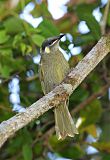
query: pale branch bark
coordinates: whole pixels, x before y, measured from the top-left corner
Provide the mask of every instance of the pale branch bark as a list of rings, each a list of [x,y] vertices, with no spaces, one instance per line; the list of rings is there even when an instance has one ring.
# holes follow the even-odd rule
[[[72,94],[72,93],[76,88],[84,79],[96,66],[110,51],[110,37],[102,37],[92,50],[80,61],[76,67],[72,69],[70,73],[67,75],[63,82],[52,91],[34,103],[25,110],[25,112],[19,113],[7,120],[2,122],[0,125],[0,147],[4,144],[9,137],[10,137],[17,131],[25,126],[30,122],[35,119],[36,119],[50,109],[56,106],[66,99],[68,98],[68,96]]]

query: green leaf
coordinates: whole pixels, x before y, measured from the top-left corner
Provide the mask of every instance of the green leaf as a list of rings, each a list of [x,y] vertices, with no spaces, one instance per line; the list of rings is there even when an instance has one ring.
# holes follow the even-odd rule
[[[32,153],[32,149],[30,145],[29,144],[25,144],[23,147],[22,151],[24,159],[25,160],[32,160],[32,156],[33,158]]]
[[[32,50],[32,46],[28,45],[26,45],[26,50],[25,54],[27,54],[31,52]]]
[[[109,126],[110,118],[110,113],[107,109],[107,111],[103,113],[103,116],[100,123],[101,129],[100,141],[106,141],[106,142],[110,141],[110,136],[107,135],[110,135],[110,126],[109,128],[110,124]],[[104,100],[107,102],[108,96],[107,99]],[[105,110],[106,110],[106,109],[105,108]]]
[[[24,70],[25,70],[26,64],[22,58],[16,58],[16,59],[13,57],[12,50],[7,48],[8,49],[0,49],[0,60],[1,58],[0,65],[0,74],[1,74],[3,78],[8,78],[11,74],[13,71]]]
[[[21,18],[15,17],[12,17],[8,18],[8,19],[4,21],[4,25],[7,32],[7,33],[14,34],[21,32],[25,31],[24,30],[23,24],[23,20],[19,19]],[[24,21],[24,23],[25,23],[25,22]]]
[[[94,10],[96,6],[93,4],[94,5],[85,4],[81,4],[77,6],[76,11],[77,14],[80,19],[80,20],[85,21],[86,21],[88,28],[89,26],[90,31],[96,40],[99,40],[100,36],[101,38],[101,33],[99,24],[96,20],[94,16],[92,14],[93,8]]]
[[[20,43],[20,48],[23,56],[24,55],[28,54],[32,51],[32,47],[28,45],[27,45],[24,43]]]
[[[26,44],[24,43],[20,43],[20,47],[23,54],[25,53],[26,49]]]
[[[74,37],[76,36],[74,36],[73,42],[75,45],[76,46],[86,45],[90,43],[95,42],[95,38],[94,37],[91,33],[89,33],[82,35]]]
[[[2,44],[9,40],[9,35],[7,35],[5,30],[0,30],[0,44]]]
[[[72,141],[70,139],[60,140],[57,139],[56,136],[51,136],[49,140],[49,142],[51,146],[54,151],[60,153],[60,155],[64,156],[66,158],[72,158],[70,159],[77,158],[75,159],[80,158],[84,155],[82,154],[84,154],[79,145],[76,145],[72,146],[72,145],[68,147],[67,147],[69,143],[69,140]],[[66,153],[65,151],[66,148]]]
[[[1,61],[0,62],[5,61],[5,58],[10,59],[12,58],[12,49],[10,48],[3,47],[5,48],[1,48],[0,51],[0,57]]]
[[[34,146],[34,150],[37,155],[40,155],[42,153],[43,149],[42,143],[38,143]]]
[[[84,120],[82,123],[81,127],[84,126],[82,127],[87,126],[89,125],[97,122],[100,118],[102,113],[102,109],[101,104],[99,100],[95,100],[93,101],[88,105],[87,105],[85,109],[80,112],[80,115]]]
[[[39,17],[43,15],[43,17],[51,17],[51,15],[49,11],[48,10],[47,5],[44,1],[43,3],[39,4],[41,5],[37,4],[36,5],[32,11],[31,10],[31,14],[35,17]]]
[[[85,127],[81,130],[88,132],[86,133],[90,134],[95,138],[97,138],[97,129],[95,125],[93,124],[91,125],[90,125],[86,127]]]
[[[105,160],[110,160],[110,154],[104,153],[100,154],[102,155],[102,159]]]
[[[99,40],[101,36],[101,33],[99,24],[96,20],[94,16],[90,16],[86,15],[84,17],[85,22],[86,20],[87,25],[89,28],[91,32],[97,41],[98,40]]]
[[[77,4],[76,10],[75,10],[77,14],[80,18],[84,16],[82,15],[91,14],[92,14],[92,11],[96,8],[98,4],[96,3],[91,4],[91,5],[86,3],[82,3],[78,5]]]
[[[104,151],[105,152],[110,153],[110,142],[96,142],[89,144],[94,147],[100,151]]]
[[[5,65],[3,66],[0,65],[0,73],[3,78],[8,78],[10,74],[10,73],[12,70],[10,67]]]
[[[22,52],[23,55],[27,55],[26,54],[31,52],[32,51],[32,47],[30,45],[26,44],[26,43],[21,34],[17,34],[14,38],[13,43],[12,42],[13,47],[17,49],[18,51],[19,49],[21,53]]]
[[[10,153],[14,155],[20,150],[21,150],[21,146],[23,145],[23,141],[22,138],[23,140],[22,136],[17,135],[15,139],[12,139],[9,143],[10,145],[11,146],[7,148],[7,151],[10,155]]]
[[[91,89],[93,93],[98,92],[101,88],[103,85],[103,83],[98,73],[94,71],[87,77],[89,77],[88,82],[91,86]]]
[[[78,87],[77,91],[76,89],[75,92],[71,95],[70,100],[71,101],[77,102],[78,100],[78,102],[81,101],[82,103],[83,99],[84,101],[86,97],[87,98],[89,94],[89,92],[83,88],[82,87]],[[80,96],[80,100],[79,98]]]
[[[80,147],[79,145],[73,145],[75,146],[70,146],[66,148],[66,153],[64,149],[61,153],[62,157],[63,156],[67,158],[74,159],[80,159],[84,156],[84,152],[83,151]]]
[[[32,37],[31,37],[33,42],[38,46],[40,47],[45,38],[41,35],[35,34],[36,35],[32,35]]]
[[[54,135],[50,137],[49,142],[49,143],[54,150],[55,151],[59,152],[59,151],[63,150],[61,149],[63,148],[68,144],[68,140],[66,138],[64,141],[60,140],[59,141],[55,135]],[[61,146],[63,147],[60,147]]]
[[[107,21],[109,27],[110,25],[110,13],[108,13],[108,16]]]
[[[13,46],[15,49],[18,45],[19,47],[19,45],[22,41],[22,37],[21,34],[18,34],[14,36],[13,42]]]
[[[44,19],[40,24],[38,28],[39,30],[40,28],[41,33],[44,37],[48,37],[56,35],[59,35],[60,33],[57,27],[50,21],[46,19]]]

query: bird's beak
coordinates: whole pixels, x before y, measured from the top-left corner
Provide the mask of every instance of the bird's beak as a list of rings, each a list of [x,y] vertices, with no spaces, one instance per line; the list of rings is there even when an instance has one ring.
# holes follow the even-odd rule
[[[58,36],[57,39],[59,40],[64,36],[66,35],[64,34],[62,34]]]
[[[65,36],[65,34],[61,34],[61,35],[55,37],[54,40],[54,44],[58,43],[63,36]]]
[[[49,53],[50,53],[50,48],[54,48],[52,47],[56,48],[54,47],[58,48],[60,39],[64,36],[66,35],[64,34],[62,34],[53,38],[52,39],[53,42],[52,45],[48,46],[50,47],[47,46],[46,48],[46,52]]]

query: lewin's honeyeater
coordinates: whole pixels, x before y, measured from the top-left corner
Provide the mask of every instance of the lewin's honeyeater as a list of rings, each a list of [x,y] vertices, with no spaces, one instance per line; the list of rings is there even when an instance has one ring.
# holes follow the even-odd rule
[[[69,71],[69,65],[68,63],[59,49],[59,43],[60,39],[64,36],[62,33],[62,35],[54,37],[49,38],[42,43],[41,50],[41,58],[39,70],[39,75],[41,83],[41,84],[44,94],[46,94],[52,90],[56,86],[60,84],[66,75]],[[67,102],[65,101],[62,105],[62,103],[54,108],[55,122],[56,136],[57,134],[58,139],[63,139],[67,136],[74,137],[75,134],[78,134],[77,128],[75,126],[72,118],[69,112]]]

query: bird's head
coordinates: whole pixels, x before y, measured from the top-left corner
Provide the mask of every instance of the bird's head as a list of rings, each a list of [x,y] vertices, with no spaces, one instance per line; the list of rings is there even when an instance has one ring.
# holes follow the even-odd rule
[[[41,49],[41,53],[50,53],[54,51],[58,50],[59,46],[59,43],[60,39],[66,34],[61,34],[61,35],[49,38],[45,40],[42,44]]]

